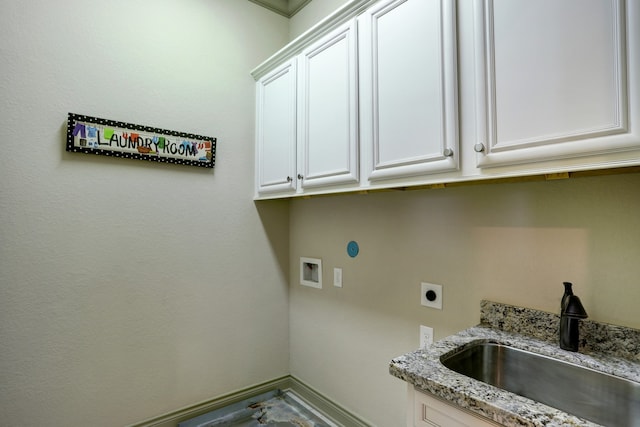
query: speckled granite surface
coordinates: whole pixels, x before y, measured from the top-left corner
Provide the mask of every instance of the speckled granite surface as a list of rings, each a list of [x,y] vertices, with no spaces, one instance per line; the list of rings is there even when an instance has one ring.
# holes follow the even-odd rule
[[[393,359],[390,364],[390,373],[394,376],[413,384],[417,389],[431,393],[460,407],[486,417],[505,426],[572,426],[593,427],[599,425],[556,409],[453,372],[440,363],[439,357],[477,340],[486,340],[496,342],[580,365],[635,381],[640,383],[640,334],[639,330],[585,320],[581,322],[581,345],[578,353],[561,350],[557,344],[559,316],[555,314],[487,301],[482,301],[481,306],[481,324],[436,342],[424,350],[418,350]]]
[[[537,310],[509,305],[488,301],[481,301],[481,325],[495,329],[525,335],[555,344],[557,343],[560,317],[556,314]],[[640,330],[620,326],[601,323],[586,319],[580,321],[580,343],[579,352],[587,354],[604,354],[629,359],[640,363]]]

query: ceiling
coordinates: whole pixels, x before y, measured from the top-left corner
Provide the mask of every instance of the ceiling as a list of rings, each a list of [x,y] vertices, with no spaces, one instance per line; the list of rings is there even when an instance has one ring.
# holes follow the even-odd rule
[[[248,0],[254,3],[264,7],[272,11],[282,15],[288,18],[292,17],[296,13],[312,0]]]

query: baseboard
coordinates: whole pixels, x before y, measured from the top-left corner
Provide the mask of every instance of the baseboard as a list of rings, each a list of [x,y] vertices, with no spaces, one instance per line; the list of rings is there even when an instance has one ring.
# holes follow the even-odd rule
[[[245,388],[175,411],[134,424],[128,427],[176,427],[178,423],[182,422],[206,413],[246,399],[250,398],[277,388],[282,389],[290,388],[290,376],[287,375],[276,379]]]
[[[319,392],[293,376],[288,375],[279,378],[229,393],[219,397],[128,426],[129,427],[175,427],[179,423],[204,414],[275,389],[287,390],[291,391],[339,425],[346,427],[371,427],[372,425],[321,394]]]

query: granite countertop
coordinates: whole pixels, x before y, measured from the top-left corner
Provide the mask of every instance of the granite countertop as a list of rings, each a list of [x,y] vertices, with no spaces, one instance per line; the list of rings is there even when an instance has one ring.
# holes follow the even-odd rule
[[[557,343],[559,318],[556,314],[487,301],[481,301],[481,324],[438,341],[424,349],[414,351],[393,359],[389,368],[392,375],[414,385],[419,390],[433,394],[457,406],[488,418],[504,426],[572,426],[593,427],[599,425],[551,407],[473,379],[450,370],[440,363],[440,357],[474,341],[492,341],[551,357],[635,381],[640,383],[640,330],[584,320],[580,326],[581,340],[579,352],[571,352],[560,349]]]

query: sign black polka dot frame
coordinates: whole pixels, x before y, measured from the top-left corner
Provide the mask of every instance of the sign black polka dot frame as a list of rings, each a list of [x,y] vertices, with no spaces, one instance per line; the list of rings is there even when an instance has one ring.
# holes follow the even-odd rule
[[[208,168],[214,168],[217,138],[145,126],[72,113],[68,113],[66,151],[71,152],[90,154],[149,161]]]

